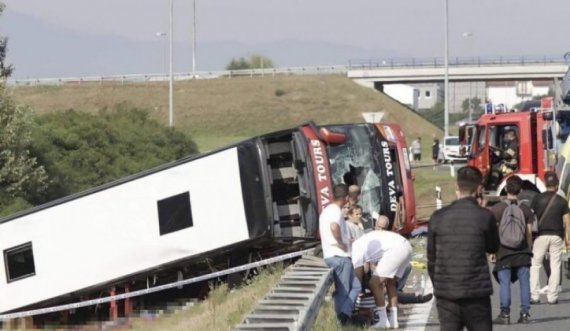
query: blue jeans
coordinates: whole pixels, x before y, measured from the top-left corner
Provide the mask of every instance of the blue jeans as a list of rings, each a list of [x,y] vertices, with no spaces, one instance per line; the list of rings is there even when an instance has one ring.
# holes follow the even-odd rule
[[[361,284],[357,277],[355,277],[353,266],[350,257],[345,257],[333,256],[324,260],[327,266],[333,269],[333,273],[335,286],[334,298],[335,302],[335,311],[338,317],[340,313],[343,313],[350,317],[352,314],[357,296],[361,291]]]
[[[512,272],[516,272],[517,274],[520,287],[520,298],[521,302],[520,313],[529,313],[530,307],[530,274],[528,266],[509,268],[498,271],[498,276],[500,284],[500,303],[501,311],[510,315],[511,295],[511,278]]]

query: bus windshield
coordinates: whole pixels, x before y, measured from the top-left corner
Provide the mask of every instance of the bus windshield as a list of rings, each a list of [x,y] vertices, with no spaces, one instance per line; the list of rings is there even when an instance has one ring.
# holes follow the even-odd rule
[[[374,128],[364,124],[358,125],[344,126],[340,125],[336,126],[328,126],[332,131],[344,133],[347,138],[345,143],[341,145],[327,145],[327,151],[329,156],[331,169],[331,176],[334,184],[345,182],[348,185],[356,184],[361,187],[361,192],[359,204],[363,207],[363,211],[365,215],[371,215],[376,212],[383,213],[381,202],[383,197],[381,172],[383,159],[380,153],[381,149],[375,133]]]

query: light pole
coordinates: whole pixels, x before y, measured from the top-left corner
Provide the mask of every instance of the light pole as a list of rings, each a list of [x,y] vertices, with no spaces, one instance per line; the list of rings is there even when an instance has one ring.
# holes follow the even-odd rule
[[[174,20],[173,0],[170,0],[170,13],[169,44],[169,48],[170,52],[169,57],[170,57],[169,62],[169,127],[172,128],[173,126],[173,20]]]
[[[193,3],[193,40],[192,59],[192,78],[197,78],[195,77],[196,63],[196,1],[194,0]]]
[[[448,94],[449,84],[449,78],[448,49],[448,0],[444,0],[444,10],[445,14],[444,19],[444,137],[449,135],[449,98]]]
[[[473,106],[472,87],[472,81],[470,81],[469,84],[469,89],[468,108],[468,115],[469,123],[473,122],[472,121]],[[462,37],[466,38],[470,38],[474,35],[470,32],[463,32]],[[470,53],[472,53],[471,47],[468,47],[470,55],[474,55]],[[471,43],[468,44],[471,45]],[[477,84],[476,87],[477,89]]]

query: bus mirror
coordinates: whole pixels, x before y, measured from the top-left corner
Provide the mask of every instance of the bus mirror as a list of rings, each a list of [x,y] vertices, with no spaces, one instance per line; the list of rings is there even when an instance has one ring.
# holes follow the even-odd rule
[[[542,134],[544,149],[549,150],[553,148],[553,138],[552,131],[547,129],[543,129],[542,132]]]
[[[330,131],[326,128],[322,127],[319,131],[319,133],[322,139],[328,144],[343,144],[346,140],[346,134]]]

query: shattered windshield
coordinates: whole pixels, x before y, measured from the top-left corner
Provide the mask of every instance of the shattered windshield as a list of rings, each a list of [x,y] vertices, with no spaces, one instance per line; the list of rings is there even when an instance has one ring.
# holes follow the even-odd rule
[[[381,157],[379,153],[379,147],[374,145],[375,136],[371,128],[363,124],[364,125],[351,125],[350,127],[338,126],[329,126],[332,131],[344,133],[347,138],[345,143],[341,145],[327,145],[327,149],[330,161],[332,179],[334,184],[343,183],[350,185],[355,184],[360,186],[361,192],[359,203],[361,205],[366,216],[370,216],[375,212],[381,212],[382,190],[382,178],[380,177]]]

